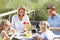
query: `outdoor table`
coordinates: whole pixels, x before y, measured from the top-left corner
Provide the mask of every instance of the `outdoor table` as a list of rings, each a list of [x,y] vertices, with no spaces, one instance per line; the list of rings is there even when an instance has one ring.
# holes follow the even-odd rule
[[[36,39],[32,37],[36,35],[33,35],[29,36],[31,37],[22,36],[25,34],[21,35],[15,35],[12,40],[34,40]]]
[[[29,38],[22,36],[16,36],[12,39],[15,40],[34,40],[34,38]]]
[[[55,35],[53,39],[54,40],[60,40],[60,35]]]

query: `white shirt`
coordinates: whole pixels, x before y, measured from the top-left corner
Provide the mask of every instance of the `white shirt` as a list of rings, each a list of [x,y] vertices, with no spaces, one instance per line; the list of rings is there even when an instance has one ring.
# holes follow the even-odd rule
[[[30,23],[28,15],[25,15],[22,20],[22,21],[19,20],[18,15],[14,15],[12,18],[12,23],[11,23],[13,28],[19,33],[24,31],[22,30],[26,29],[25,28],[23,23],[25,22],[29,22]]]
[[[54,36],[54,33],[52,31],[48,30],[47,31],[41,34],[40,37],[41,37],[45,40],[53,40]]]

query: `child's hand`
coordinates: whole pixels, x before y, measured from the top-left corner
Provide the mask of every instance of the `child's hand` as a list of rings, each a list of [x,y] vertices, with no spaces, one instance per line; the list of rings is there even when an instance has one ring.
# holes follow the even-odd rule
[[[6,31],[2,31],[2,35],[4,39],[9,40],[10,40],[10,38],[7,33]]]

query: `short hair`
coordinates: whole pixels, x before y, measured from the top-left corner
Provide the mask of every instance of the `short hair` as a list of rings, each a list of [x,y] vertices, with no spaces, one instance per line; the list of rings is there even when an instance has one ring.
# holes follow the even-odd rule
[[[48,22],[46,21],[40,21],[39,24],[40,27],[42,25],[44,27],[49,28],[50,26]]]
[[[47,9],[50,9],[55,10],[56,9],[55,5],[51,4],[47,6]]]

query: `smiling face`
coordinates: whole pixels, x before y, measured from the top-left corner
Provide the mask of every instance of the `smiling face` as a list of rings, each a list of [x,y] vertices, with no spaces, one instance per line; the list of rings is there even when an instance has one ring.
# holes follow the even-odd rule
[[[1,25],[4,25],[2,26],[3,30],[7,30],[6,31],[10,28],[11,23],[10,25],[10,21],[6,20],[3,20],[1,23]]]
[[[45,28],[43,25],[39,25],[41,33],[42,32],[44,32]]]
[[[23,17],[25,15],[25,11],[27,11],[23,8],[20,8],[18,11],[18,15],[19,17]]]
[[[55,11],[56,10],[49,9],[47,10],[49,15],[52,16],[56,14]]]
[[[4,29],[7,30],[9,29],[11,24],[9,23],[11,22],[7,21],[5,26]]]
[[[51,4],[47,6],[47,11],[50,16],[53,17],[56,15],[56,11],[55,11],[56,9],[55,5]]]
[[[43,32],[45,32],[48,28],[49,30],[49,23],[46,21],[42,21],[39,23],[40,31]]]

